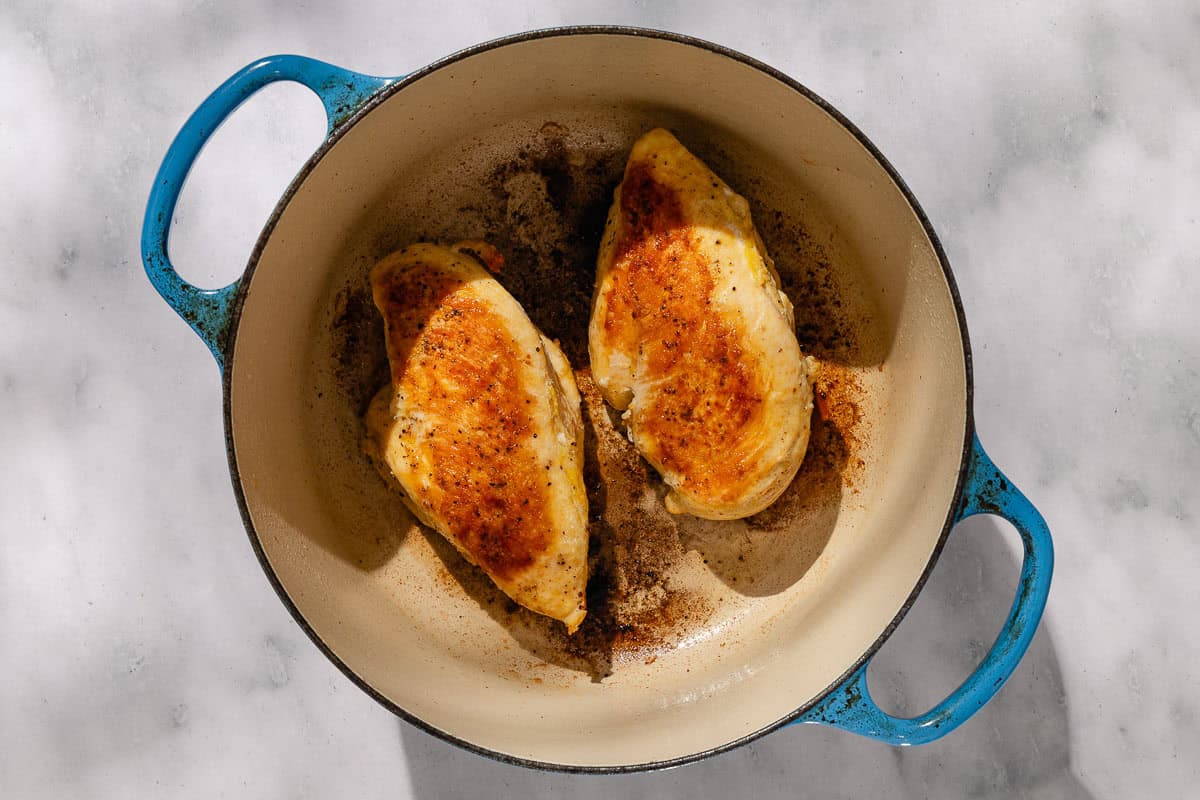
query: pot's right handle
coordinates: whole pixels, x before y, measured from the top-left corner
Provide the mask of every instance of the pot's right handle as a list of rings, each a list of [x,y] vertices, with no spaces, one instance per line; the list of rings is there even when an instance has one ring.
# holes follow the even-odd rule
[[[975,436],[963,498],[955,522],[980,513],[995,514],[1011,522],[1022,538],[1024,553],[1018,591],[1006,621],[988,654],[964,683],[930,711],[914,718],[892,717],[877,706],[869,693],[866,675],[870,662],[863,664],[838,687],[795,721],[803,723],[822,723],[895,745],[905,746],[930,743],[959,727],[993,697],[1013,673],[1031,642],[1043,612],[1050,587],[1054,556],[1049,530],[1041,514],[992,462]]]
[[[201,289],[183,280],[172,265],[168,255],[168,238],[177,200],[188,173],[204,145],[227,117],[249,97],[267,85],[282,80],[294,81],[307,87],[317,95],[326,110],[330,133],[364,104],[371,95],[399,79],[369,76],[306,57],[294,55],[277,55],[261,59],[245,67],[223,83],[191,115],[170,146],[157,173],[148,201],[142,232],[142,257],[148,277],[161,296],[192,328],[207,345],[222,369],[232,313],[232,302],[241,279],[219,289]]]

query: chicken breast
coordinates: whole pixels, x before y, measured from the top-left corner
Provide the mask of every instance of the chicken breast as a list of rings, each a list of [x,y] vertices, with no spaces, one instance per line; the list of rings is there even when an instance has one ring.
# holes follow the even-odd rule
[[[450,248],[420,243],[388,256],[375,266],[370,277],[375,304],[383,317],[392,379],[371,405],[366,418],[368,450],[391,471],[418,520],[444,535],[468,560],[482,568],[505,593],[520,605],[563,622],[573,633],[586,615],[588,530],[587,500],[583,477],[583,433],[579,395],[570,366],[558,346],[540,333],[514,298],[472,257]],[[480,252],[480,243],[462,243],[461,250]]]
[[[807,449],[812,405],[811,360],[803,356],[795,335],[793,309],[753,224],[748,204],[666,130],[654,129],[636,141],[609,214],[599,254],[589,337],[592,373],[607,402],[623,412],[633,443],[668,485],[667,509],[710,519],[733,519],[755,514],[776,500],[796,474]]]

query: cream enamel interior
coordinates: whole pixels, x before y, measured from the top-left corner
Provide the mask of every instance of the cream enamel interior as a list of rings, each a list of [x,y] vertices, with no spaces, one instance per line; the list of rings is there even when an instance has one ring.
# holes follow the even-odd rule
[[[967,427],[967,374],[955,303],[934,250],[917,216],[881,165],[836,119],[780,80],[728,56],[678,41],[623,34],[588,33],[520,40],[451,61],[403,87],[357,121],[311,170],[276,220],[250,279],[232,353],[229,409],[237,469],[254,529],[279,582],[313,631],[346,666],[390,702],[439,731],[481,748],[533,761],[593,767],[634,765],[683,758],[728,744],[769,726],[817,697],[870,648],[903,606],[933,555],[954,498]],[[481,149],[501,147],[518,131],[550,119],[601,129],[611,147],[653,121],[733,155],[721,175],[736,189],[756,180],[763,196],[784,192],[828,218],[874,304],[887,335],[879,364],[865,365],[875,401],[864,477],[839,508],[836,525],[818,560],[798,581],[770,595],[746,598],[723,586],[732,610],[680,648],[648,664],[625,664],[600,683],[541,659],[467,596],[441,584],[423,538],[409,535],[384,562],[365,565],[347,556],[340,539],[409,524],[392,506],[379,507],[356,484],[363,476],[350,432],[354,420],[326,401],[319,341],[331,294],[347,271],[365,267],[350,256],[382,214],[398,214],[393,200],[424,171]],[[715,584],[696,559],[695,581]]]

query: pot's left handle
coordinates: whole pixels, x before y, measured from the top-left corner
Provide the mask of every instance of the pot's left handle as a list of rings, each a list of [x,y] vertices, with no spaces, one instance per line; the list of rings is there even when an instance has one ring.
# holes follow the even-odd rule
[[[195,331],[210,349],[220,368],[224,369],[225,347],[231,323],[232,303],[241,279],[219,289],[201,289],[183,280],[169,261],[168,244],[171,223],[182,186],[201,149],[224,120],[249,97],[268,84],[283,80],[299,82],[317,94],[327,112],[329,133],[354,113],[373,94],[398,79],[364,75],[313,59],[295,55],[275,55],[253,62],[225,81],[190,116],[170,146],[159,169],[149,196],[142,232],[142,254],[145,270],[151,282],[162,297]]]

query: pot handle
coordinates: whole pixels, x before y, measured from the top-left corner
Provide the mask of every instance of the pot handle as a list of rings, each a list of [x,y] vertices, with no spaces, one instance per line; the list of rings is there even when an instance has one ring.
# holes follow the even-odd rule
[[[998,515],[1012,523],[1023,540],[1024,554],[1017,594],[1007,618],[993,646],[974,672],[952,693],[929,712],[913,718],[897,718],[886,713],[875,704],[869,692],[866,675],[870,660],[854,671],[840,685],[797,719],[796,723],[820,723],[900,746],[926,744],[941,738],[971,717],[999,691],[1018,665],[1032,639],[1042,615],[1050,587],[1054,556],[1049,530],[1041,514],[992,462],[975,436],[962,500],[954,522],[982,513]]]
[[[168,149],[156,176],[149,198],[143,224],[141,246],[145,270],[151,282],[162,297],[192,328],[206,344],[223,371],[225,346],[231,323],[233,302],[241,278],[220,289],[201,289],[183,280],[170,262],[168,251],[169,232],[179,194],[193,163],[208,140],[225,119],[249,97],[270,83],[287,79],[301,84],[315,92],[325,108],[330,133],[353,114],[374,93],[399,79],[363,75],[318,60],[296,55],[275,55],[253,62],[232,76],[211,93],[187,120]]]

